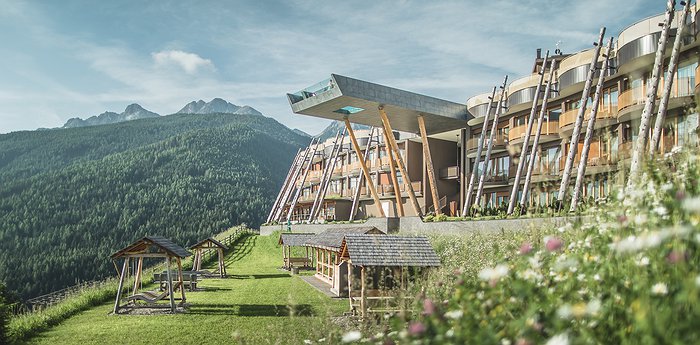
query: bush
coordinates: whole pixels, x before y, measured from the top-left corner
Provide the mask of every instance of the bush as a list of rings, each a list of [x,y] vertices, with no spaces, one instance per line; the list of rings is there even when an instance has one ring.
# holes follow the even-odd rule
[[[7,328],[8,330],[9,316],[10,312],[4,296],[0,293],[0,344],[5,344],[9,343],[9,338]],[[0,283],[0,290],[5,289]]]

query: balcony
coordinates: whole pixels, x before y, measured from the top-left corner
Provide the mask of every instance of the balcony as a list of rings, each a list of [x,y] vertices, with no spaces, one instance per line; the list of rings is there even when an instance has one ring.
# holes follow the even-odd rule
[[[328,79],[322,81],[293,94],[288,94],[288,97],[291,104],[294,104],[311,97],[314,97],[332,89],[333,89],[334,85],[329,77]]]
[[[594,129],[597,129],[608,126],[616,120],[617,114],[617,105],[605,105],[599,106],[596,118],[596,123]],[[563,137],[569,137],[572,133],[575,122],[578,115],[579,109],[572,109],[563,113],[559,118],[560,134]],[[590,118],[591,113],[591,109],[587,108],[584,114],[584,121],[581,129],[581,133],[585,133],[587,126],[587,122]]]
[[[459,178],[459,166],[452,166],[440,169],[439,174],[439,178],[445,180],[454,180]]]
[[[698,93],[700,90],[699,91],[700,81],[700,63],[697,68],[696,66],[695,73],[695,81],[694,85],[695,93]],[[700,13],[700,11],[697,12]]]
[[[621,93],[618,98],[618,121],[621,122],[639,118],[643,109],[643,106],[646,102],[647,94],[647,88],[645,84],[644,86],[633,88]],[[689,77],[674,78],[669,101],[668,109],[676,108],[687,104],[691,102],[696,88],[698,84],[698,79]],[[659,83],[656,96],[657,100],[662,96],[664,89],[664,80],[662,79]],[[696,76],[699,71],[696,68]]]
[[[546,121],[542,126],[540,139],[540,143],[551,142],[559,139],[558,131],[559,131],[559,121]],[[517,126],[511,129],[508,134],[508,140],[509,144],[517,144],[521,143],[524,139],[527,128],[527,124],[522,124],[524,125]],[[532,136],[534,136],[536,129],[536,123],[533,128]],[[531,143],[534,138],[530,138]]]
[[[505,151],[507,142],[505,136],[501,134],[499,134],[494,137],[492,145],[492,153],[496,153]],[[478,147],[478,143],[479,137],[468,139],[466,144],[467,156],[469,158],[474,158],[476,155],[476,151]],[[484,139],[482,151],[482,156],[486,154],[486,150],[488,146],[489,138],[487,137]]]

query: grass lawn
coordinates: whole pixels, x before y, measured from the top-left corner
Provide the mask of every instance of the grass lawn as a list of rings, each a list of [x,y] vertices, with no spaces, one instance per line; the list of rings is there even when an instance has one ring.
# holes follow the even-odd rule
[[[187,300],[191,305],[186,314],[150,316],[120,315],[109,315],[113,307],[111,302],[78,314],[29,340],[30,344],[157,344],[180,343],[221,344],[239,343],[258,344],[298,344],[327,327],[329,315],[339,315],[348,308],[346,299],[330,299],[299,278],[277,269],[281,264],[281,249],[277,247],[277,236],[250,236],[237,244],[233,252],[226,257],[227,269],[230,277],[226,279],[205,279],[197,285],[207,291],[187,293]]]

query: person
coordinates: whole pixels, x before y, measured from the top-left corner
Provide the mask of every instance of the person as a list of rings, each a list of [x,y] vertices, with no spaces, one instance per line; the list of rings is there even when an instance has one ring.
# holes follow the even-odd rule
[[[329,79],[328,88],[329,89],[330,89],[334,88],[334,84],[333,79]]]

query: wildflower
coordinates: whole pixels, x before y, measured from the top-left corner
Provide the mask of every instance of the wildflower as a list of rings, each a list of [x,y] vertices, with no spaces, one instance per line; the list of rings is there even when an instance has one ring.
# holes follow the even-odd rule
[[[510,340],[506,338],[502,338],[504,339],[501,339],[501,345],[510,345],[512,344]]]
[[[562,240],[556,237],[545,237],[545,246],[547,250],[551,252],[556,251],[557,251],[562,248],[563,244],[564,244]]]
[[[586,305],[586,311],[587,315],[591,315],[592,316],[597,315],[600,310],[601,306],[601,301],[597,299],[595,299],[591,301]]]
[[[652,294],[657,295],[666,295],[668,292],[667,285],[664,283],[658,283],[654,285],[651,290]]]
[[[523,242],[523,244],[521,245],[519,253],[522,255],[525,255],[531,252],[533,248],[531,244],[528,242]]]
[[[431,299],[425,299],[423,302],[423,315],[432,315],[435,311],[435,306]]]
[[[565,304],[557,309],[557,315],[562,319],[569,319],[572,317],[573,313],[571,305],[567,304]]]
[[[574,226],[570,223],[566,223],[566,224],[558,228],[558,232],[562,233],[566,232],[566,231],[571,229]]]
[[[700,197],[693,197],[695,198],[690,198],[683,201],[682,206],[682,208],[689,212],[694,213],[700,213]]]
[[[653,211],[660,216],[662,216],[662,217],[668,214],[668,210],[663,206],[658,206],[654,208]]]
[[[700,287],[700,275],[696,277],[695,282],[696,287]]]
[[[508,266],[501,264],[493,268],[485,268],[479,272],[479,277],[481,280],[492,282],[497,281],[508,274]]]
[[[666,193],[672,190],[673,188],[673,184],[671,183],[666,183],[662,185],[661,184],[660,188],[662,192]]]
[[[449,329],[445,334],[446,337],[450,338],[454,336],[454,329]]]
[[[532,341],[531,343],[528,339],[522,338],[520,338],[516,341],[516,345],[532,345]]]
[[[410,335],[414,336],[418,336],[425,332],[426,331],[426,327],[423,323],[419,322],[412,322],[409,326],[408,331]]]
[[[361,339],[362,335],[360,331],[350,331],[346,333],[345,333],[342,338],[342,342],[347,343],[349,343],[357,341]]]
[[[568,333],[562,333],[557,335],[556,335],[548,340],[545,345],[569,345]]]
[[[599,274],[595,274],[593,277],[594,280],[596,281],[600,281],[601,279],[600,275]]]
[[[647,222],[647,218],[646,214],[637,214],[634,219],[634,223],[637,225],[643,225]]]
[[[313,342],[311,340],[307,339],[306,339],[302,342],[307,345],[313,344]]]
[[[648,266],[650,262],[649,258],[645,256],[641,258],[640,258],[638,262],[637,263],[638,266]]]
[[[518,274],[521,278],[530,281],[539,281],[543,279],[542,275],[532,269],[528,269]]]
[[[463,311],[461,310],[452,310],[454,311],[449,311],[444,314],[445,317],[451,319],[460,319],[463,315]]]

